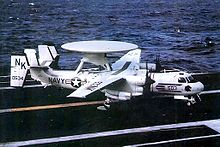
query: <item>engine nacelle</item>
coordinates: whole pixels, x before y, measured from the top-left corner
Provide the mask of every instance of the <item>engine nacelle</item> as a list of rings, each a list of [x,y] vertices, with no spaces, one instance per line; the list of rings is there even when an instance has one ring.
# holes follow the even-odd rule
[[[144,88],[141,86],[135,86],[134,88],[133,86],[132,96],[141,96],[143,94]]]
[[[145,85],[145,77],[141,76],[127,76],[126,78],[127,82],[128,82],[135,85],[141,86]]]
[[[132,99],[131,98],[131,93],[127,92],[122,92],[110,90],[106,90],[105,92],[105,96],[112,99],[123,100],[123,101],[128,100]]]

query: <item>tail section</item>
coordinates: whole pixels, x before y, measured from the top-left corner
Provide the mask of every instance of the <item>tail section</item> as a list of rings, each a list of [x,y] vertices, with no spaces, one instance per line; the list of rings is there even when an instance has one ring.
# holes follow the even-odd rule
[[[52,64],[56,59],[59,55],[56,50],[54,46],[40,45],[38,46],[39,54],[39,61],[41,66],[48,66]]]
[[[11,73],[10,82],[10,86],[15,87],[23,87],[24,82],[27,74],[27,72],[29,68],[29,64],[27,60],[26,55],[12,55],[11,58]]]
[[[48,68],[53,63],[58,60],[59,55],[58,54],[54,46],[40,45],[38,46],[39,54],[39,61],[36,55],[36,50],[32,49],[25,49],[24,52],[26,54],[20,55],[12,55],[11,58],[11,73],[10,86],[15,87],[23,87],[24,82],[27,74],[27,71],[30,70],[31,76],[33,79],[38,80],[38,74],[42,69],[43,68]]]
[[[24,52],[25,53],[30,66],[31,67],[36,67],[40,66],[39,62],[36,56],[36,50],[32,49],[25,49]]]

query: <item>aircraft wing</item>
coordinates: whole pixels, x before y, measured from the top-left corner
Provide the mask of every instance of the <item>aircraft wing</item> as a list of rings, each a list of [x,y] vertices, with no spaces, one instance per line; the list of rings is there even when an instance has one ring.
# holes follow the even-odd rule
[[[108,86],[115,84],[115,83],[124,81],[125,79],[124,80],[121,76],[113,75],[107,75],[109,76],[104,76],[101,78],[97,78],[93,80],[93,81],[86,84],[82,86],[75,91],[66,97],[86,98],[89,94],[96,92],[94,91],[96,91]]]
[[[140,61],[140,57],[141,51],[140,49],[137,49],[130,51],[122,57],[116,62],[112,65],[113,69],[115,72],[111,74],[108,74],[99,78],[98,77],[93,80],[90,82],[82,86],[75,91],[66,97],[86,98],[85,97],[92,93],[96,91],[107,87],[108,86],[112,86],[119,82],[125,81],[124,76],[124,71],[126,75],[126,71],[131,70],[133,70],[137,63],[138,64]],[[131,73],[131,71],[128,72]]]

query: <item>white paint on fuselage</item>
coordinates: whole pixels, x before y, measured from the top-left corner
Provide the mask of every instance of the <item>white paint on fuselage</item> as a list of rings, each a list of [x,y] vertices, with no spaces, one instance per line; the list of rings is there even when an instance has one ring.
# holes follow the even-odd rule
[[[40,81],[45,84],[52,85],[58,87],[59,87],[76,90],[78,88],[98,76],[98,74],[97,73],[87,72],[82,72],[76,73],[75,71],[71,70],[54,70],[50,68],[51,69],[44,69],[32,68],[30,69],[32,78],[34,77],[34,79]]]
[[[154,93],[170,94],[175,95],[183,95],[185,96],[197,94],[201,92],[204,88],[204,85],[200,82],[196,81],[193,79],[190,80],[189,78],[192,78],[190,74],[183,72],[170,72],[166,73],[150,73],[149,75],[151,79],[155,81],[156,82],[152,84],[151,87],[150,91]],[[183,79],[183,81],[179,80],[182,79]]]
[[[83,70],[77,73],[72,70],[54,70],[50,68],[30,68],[31,75],[33,79],[40,81],[45,84],[52,85],[59,87],[76,90],[76,89],[85,84],[91,82],[92,84],[96,78],[100,78],[109,75],[115,75],[116,72],[117,71],[111,71],[105,70],[101,71]],[[201,92],[204,88],[203,84],[201,82],[190,80],[191,76],[190,74],[183,72],[165,72],[163,73],[149,73],[148,75],[154,82],[150,87],[150,91],[157,94],[164,94],[179,95],[188,96],[197,94]],[[146,76],[146,69],[138,69],[136,70],[130,69],[127,71],[123,72],[123,78],[127,81],[122,84],[115,87],[115,84],[113,87],[109,86],[105,89],[111,91],[115,95],[120,92],[125,92],[130,93],[131,96],[139,96],[143,94],[145,84]],[[179,81],[180,78],[182,78],[186,81],[183,82]],[[121,74],[120,72],[116,74]]]

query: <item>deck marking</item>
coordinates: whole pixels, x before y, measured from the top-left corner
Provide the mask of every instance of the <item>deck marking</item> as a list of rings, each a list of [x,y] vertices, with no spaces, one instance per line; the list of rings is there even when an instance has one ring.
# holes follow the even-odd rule
[[[204,125],[206,126],[213,125],[213,128],[211,129],[214,129],[214,124],[219,126],[215,126],[218,127],[219,127],[220,123],[220,119],[215,119],[217,120],[212,120],[202,121],[192,122],[175,124],[161,125],[157,126],[153,126],[138,128],[134,128],[121,130],[117,130],[102,132],[91,133],[85,134],[76,135],[60,137],[48,138],[38,139],[23,141],[12,142],[0,143],[0,146],[22,146],[35,145],[46,144],[63,142],[79,140],[84,139],[90,139],[100,137],[113,136],[120,135],[124,135],[134,133],[150,132],[155,131],[165,130],[172,129],[177,128],[175,129],[186,127],[192,127]],[[188,138],[188,140],[196,139],[203,138],[208,138],[208,136],[197,136],[199,137]],[[209,138],[214,137],[218,137],[220,136],[219,131],[218,133],[213,135],[209,135]],[[179,141],[183,140],[183,138],[181,139],[176,139],[177,141],[180,140]],[[170,140],[170,141],[174,141],[175,140]],[[168,142],[170,142],[169,141],[165,141]]]
[[[220,90],[210,90],[206,91],[203,91],[199,94],[216,94],[220,93]]]
[[[93,105],[102,104],[105,102],[103,101],[93,101],[89,102],[82,102],[66,103],[62,104],[48,105],[40,106],[24,107],[16,108],[4,109],[0,110],[0,114],[3,113],[17,112],[28,111],[44,110],[49,109],[55,109],[59,108],[74,107],[84,106]]]
[[[127,145],[123,147],[135,147],[146,146],[159,145],[171,143],[178,142],[180,142],[194,140],[204,139],[213,138],[220,137],[220,134],[216,134],[214,135],[201,136],[193,137],[186,138],[176,139],[163,141],[155,142],[146,143],[131,145]]]
[[[23,87],[21,88],[32,88],[41,87],[45,87],[43,85],[39,84],[35,85],[26,85]],[[17,89],[14,87],[9,87],[11,86],[7,87],[0,87],[0,90],[8,90]]]

